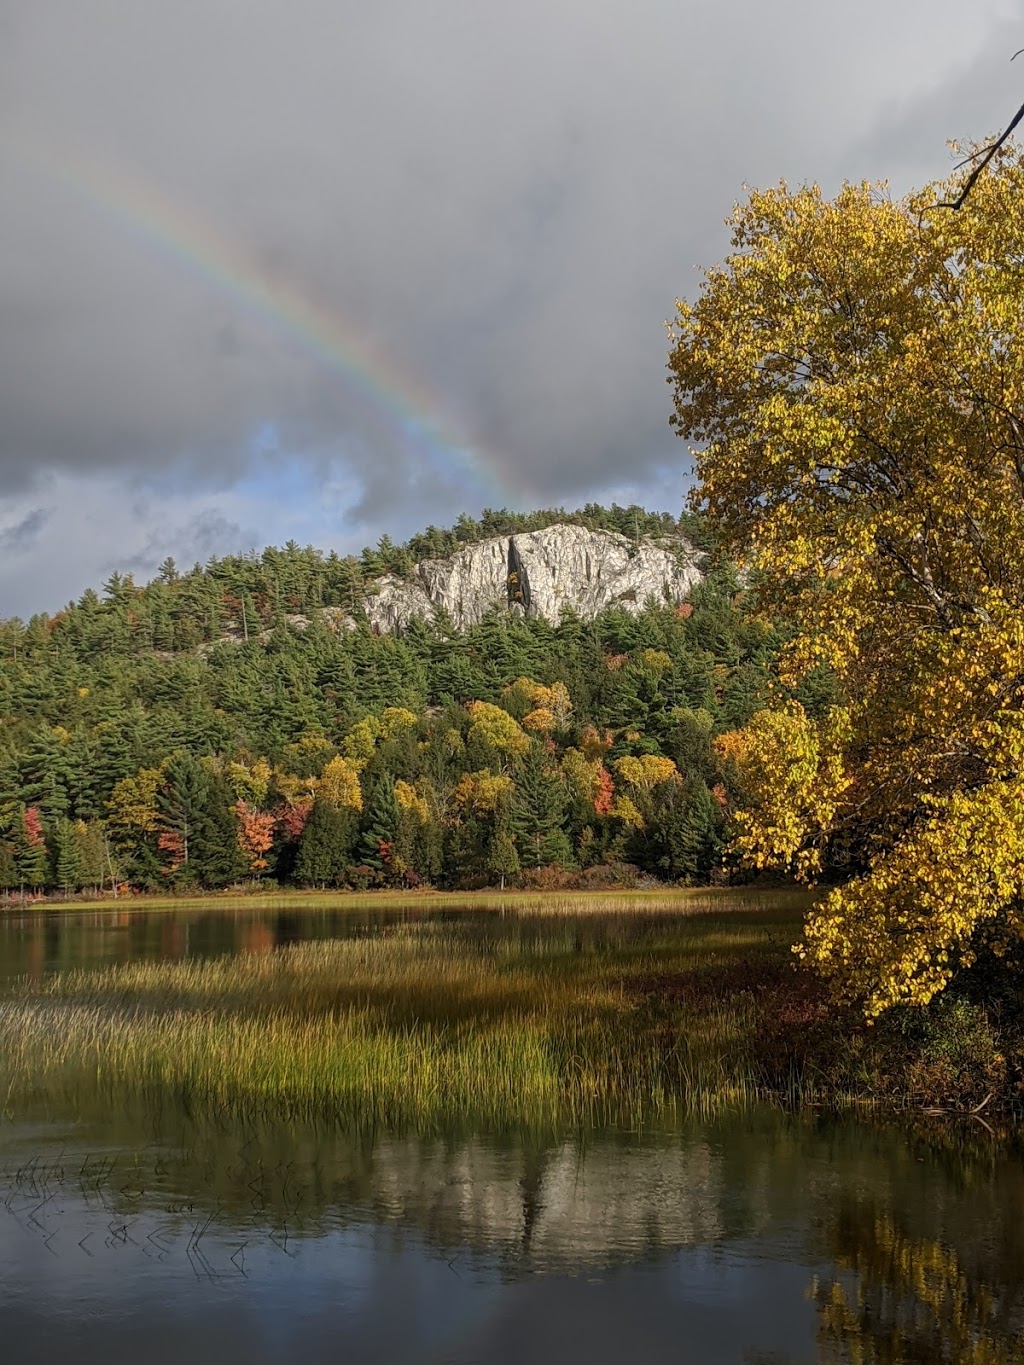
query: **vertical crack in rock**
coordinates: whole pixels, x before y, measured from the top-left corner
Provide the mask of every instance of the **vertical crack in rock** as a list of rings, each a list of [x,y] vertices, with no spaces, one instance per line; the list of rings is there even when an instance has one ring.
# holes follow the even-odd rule
[[[519,554],[515,536],[510,536],[508,543],[508,604],[511,609],[520,611],[525,615],[529,615],[530,601],[529,580],[525,567]]]
[[[571,609],[587,620],[613,604],[636,614],[652,599],[658,603],[680,604],[703,577],[703,557],[683,536],[669,536],[635,541],[614,532],[592,530],[573,524],[556,524],[539,531],[496,537],[466,547],[449,558],[422,560],[411,582],[387,574],[368,586],[363,605],[370,625],[382,631],[402,631],[416,616],[430,621],[439,609],[448,613],[457,629],[467,629],[496,607],[557,623],[563,610]]]

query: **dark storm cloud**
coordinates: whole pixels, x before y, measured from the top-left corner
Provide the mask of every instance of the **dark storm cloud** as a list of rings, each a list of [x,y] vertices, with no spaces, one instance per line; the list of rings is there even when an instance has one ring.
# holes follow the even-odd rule
[[[515,6],[475,0],[182,0],[163,5],[106,0],[0,0],[0,476],[9,495],[49,470],[64,479],[178,474],[202,499],[248,469],[257,432],[272,422],[285,449],[352,475],[359,518],[388,524],[452,515],[461,493],[470,509],[502,495],[543,503],[633,481],[683,455],[668,433],[662,321],[726,244],[722,220],[745,182],[942,173],[945,137],[998,125],[1013,99],[990,75],[1024,33],[1019,0],[863,0],[855,9],[837,0],[678,0],[522,0]],[[406,374],[416,407],[459,441],[486,448],[499,474],[495,483],[438,458],[295,332],[248,306],[229,285],[244,260],[250,281],[340,320],[379,375]],[[227,245],[213,273],[174,250],[178,216]]]
[[[12,553],[17,554],[28,550],[33,547],[50,517],[49,510],[37,507],[19,519],[13,526],[0,530],[0,553]]]
[[[235,521],[216,508],[200,508],[191,516],[168,524],[147,501],[133,506],[133,518],[138,526],[145,528],[143,543],[130,553],[118,552],[105,566],[107,572],[118,570],[135,574],[137,578],[150,577],[168,557],[175,559],[179,566],[189,568],[195,563],[205,563],[210,557],[231,550],[263,549],[258,532],[244,529]]]

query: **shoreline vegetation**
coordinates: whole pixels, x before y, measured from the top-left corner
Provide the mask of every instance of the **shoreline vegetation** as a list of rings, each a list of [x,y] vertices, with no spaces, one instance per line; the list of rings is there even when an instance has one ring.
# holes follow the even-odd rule
[[[767,888],[763,885],[674,887],[663,885],[589,891],[519,887],[449,890],[424,886],[409,890],[382,889],[358,891],[345,888],[321,889],[296,887],[272,888],[257,883],[248,889],[228,889],[200,894],[129,891],[118,896],[82,894],[76,897],[10,896],[0,899],[0,915],[33,912],[101,912],[125,910],[178,910],[299,908],[380,909],[415,907],[429,908],[462,907],[471,910],[501,909],[566,908],[573,913],[634,903],[649,908],[661,908],[681,915],[693,907],[693,912],[770,896],[805,908],[811,896],[806,889],[792,884]]]
[[[138,1095],[242,1114],[299,1115],[438,1128],[467,1122],[484,1129],[608,1121],[641,1123],[659,1115],[712,1113],[765,1102],[792,1107],[874,1105],[983,1115],[1017,1108],[1012,1047],[982,1008],[949,996],[928,1011],[894,1012],[872,1027],[856,1009],[837,1009],[814,974],[795,961],[790,947],[800,931],[805,893],[703,890],[576,897],[552,894],[274,897],[286,906],[428,911],[421,917],[378,923],[366,934],[223,957],[64,970],[39,983],[23,982],[0,1003],[0,1085],[11,1108],[101,1096],[116,1105]],[[203,898],[200,908],[273,908],[251,898]],[[451,919],[432,912],[454,906],[490,912]],[[160,908],[197,908],[183,900]]]

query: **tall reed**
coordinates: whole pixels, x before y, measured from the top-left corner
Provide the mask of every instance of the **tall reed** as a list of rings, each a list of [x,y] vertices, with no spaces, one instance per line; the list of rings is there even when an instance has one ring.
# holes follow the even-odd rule
[[[83,1087],[169,1093],[194,1106],[209,1103],[294,1113],[324,1112],[385,1123],[440,1123],[455,1117],[493,1126],[590,1119],[611,1113],[635,1115],[664,1107],[704,1108],[754,1097],[766,1087],[749,1047],[760,1008],[751,990],[717,988],[722,970],[779,960],[793,928],[790,912],[638,916],[619,913],[516,915],[465,927],[431,918],[370,937],[305,944],[257,954],[170,963],[139,962],[103,970],[64,972],[0,1001],[0,1076],[16,1101],[34,1093],[80,1092]]]

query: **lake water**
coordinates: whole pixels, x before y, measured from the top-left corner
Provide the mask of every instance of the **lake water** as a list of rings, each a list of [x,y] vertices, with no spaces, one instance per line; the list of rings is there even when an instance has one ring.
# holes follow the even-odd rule
[[[496,1362],[693,1362],[990,1365],[1024,1360],[1024,1164],[1016,1135],[974,1122],[894,1121],[758,1111],[705,1122],[654,1123],[647,1128],[496,1134],[342,1129],[327,1124],[240,1120],[222,1112],[189,1113],[169,1101],[119,1104],[51,1097],[0,1117],[0,1360],[7,1362],[262,1362]],[[253,951],[303,939],[379,932],[393,914],[253,910],[239,912],[0,916],[0,983],[80,964]],[[479,933],[501,936],[512,924],[480,914]]]

